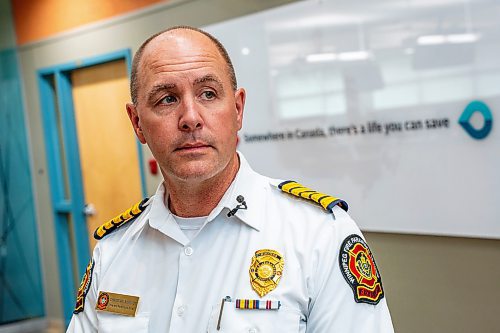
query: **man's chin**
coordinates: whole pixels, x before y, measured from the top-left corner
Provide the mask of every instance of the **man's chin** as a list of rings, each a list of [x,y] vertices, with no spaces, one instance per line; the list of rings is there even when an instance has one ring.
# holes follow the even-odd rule
[[[179,180],[187,182],[198,182],[203,181],[209,179],[213,177],[218,174],[216,168],[210,166],[203,162],[194,163],[193,162],[189,163],[185,163],[181,168],[173,170],[173,176]]]
[[[204,156],[203,158],[191,159],[187,159],[181,158],[172,163],[165,169],[162,172],[164,176],[168,180],[186,182],[202,182],[208,180],[217,178],[218,175],[223,175],[227,170],[230,160],[225,162],[213,156]]]

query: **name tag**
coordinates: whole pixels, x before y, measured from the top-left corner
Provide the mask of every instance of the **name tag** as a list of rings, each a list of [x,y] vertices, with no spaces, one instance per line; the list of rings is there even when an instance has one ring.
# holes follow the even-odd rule
[[[100,291],[95,309],[99,311],[108,312],[122,315],[135,317],[136,312],[139,299],[139,297],[135,296],[119,294],[118,293],[104,292]]]

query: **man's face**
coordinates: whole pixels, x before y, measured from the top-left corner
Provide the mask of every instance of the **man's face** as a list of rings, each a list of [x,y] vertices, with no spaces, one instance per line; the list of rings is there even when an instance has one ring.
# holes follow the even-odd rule
[[[160,166],[166,180],[201,181],[211,178],[227,170],[236,159],[237,131],[241,129],[245,94],[243,88],[233,92],[226,64],[216,47],[209,38],[197,32],[186,30],[176,30],[166,33],[153,40],[146,48],[139,66],[137,106],[127,105],[127,110],[139,140],[143,143],[147,143]]]

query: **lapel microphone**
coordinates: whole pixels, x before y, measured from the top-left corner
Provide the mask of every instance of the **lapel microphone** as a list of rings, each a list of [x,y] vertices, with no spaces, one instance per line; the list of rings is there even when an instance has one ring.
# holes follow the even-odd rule
[[[244,198],[242,195],[238,195],[236,199],[239,204],[234,208],[228,212],[227,216],[229,217],[234,216],[236,212],[240,209],[247,209],[247,206]]]

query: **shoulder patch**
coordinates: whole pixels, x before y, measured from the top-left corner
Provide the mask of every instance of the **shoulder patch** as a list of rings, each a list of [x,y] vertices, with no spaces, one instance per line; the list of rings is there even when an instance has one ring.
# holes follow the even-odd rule
[[[74,314],[78,314],[84,310],[85,300],[87,294],[90,288],[92,280],[93,269],[95,264],[93,259],[91,259],[87,267],[78,290],[76,303],[75,308],[73,312]]]
[[[353,234],[345,238],[341,246],[339,256],[339,263],[342,274],[354,293],[354,298],[357,303],[366,303],[376,305],[384,296],[381,278],[372,253],[365,241],[359,235]]]
[[[94,238],[98,240],[102,239],[102,238],[111,233],[115,230],[133,219],[139,216],[145,209],[147,205],[146,204],[149,198],[145,198],[124,212],[112,219],[103,224],[96,229],[94,233]]]
[[[312,201],[318,204],[331,213],[333,212],[333,208],[337,205],[346,211],[348,210],[348,206],[345,201],[335,197],[322,193],[315,191],[300,184],[294,181],[285,181],[279,184],[278,187],[281,191],[285,192],[304,199]]]

